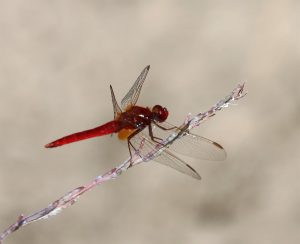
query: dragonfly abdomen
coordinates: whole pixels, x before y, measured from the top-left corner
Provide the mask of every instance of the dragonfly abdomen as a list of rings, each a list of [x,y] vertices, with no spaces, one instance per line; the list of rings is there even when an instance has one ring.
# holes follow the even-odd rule
[[[98,127],[80,132],[75,133],[61,138],[50,143],[44,146],[47,148],[51,148],[60,146],[74,142],[91,138],[104,135],[111,134],[117,132],[121,129],[120,126],[120,122],[118,121],[111,121]]]

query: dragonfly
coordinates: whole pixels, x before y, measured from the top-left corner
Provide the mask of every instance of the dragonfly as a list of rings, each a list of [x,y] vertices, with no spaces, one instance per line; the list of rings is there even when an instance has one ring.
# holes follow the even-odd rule
[[[176,156],[173,152],[176,152],[191,157],[215,161],[224,160],[226,157],[226,153],[223,147],[218,143],[198,135],[189,132],[166,121],[169,114],[168,109],[160,105],[156,105],[151,108],[136,105],[143,85],[149,71],[151,65],[147,65],[142,71],[130,89],[121,101],[121,107],[117,102],[112,86],[110,84],[110,89],[113,105],[114,119],[97,127],[87,130],[71,134],[51,142],[45,145],[46,148],[52,148],[79,141],[91,138],[117,133],[120,140],[127,140],[127,146],[132,160],[132,150],[142,157],[151,151],[155,151],[158,146],[164,146],[162,138],[173,133],[177,135],[184,132],[184,136],[176,137],[161,150],[154,158],[155,161],[168,166],[180,172],[200,180],[201,178],[197,171],[183,160]],[[141,147],[141,142],[144,145]]]

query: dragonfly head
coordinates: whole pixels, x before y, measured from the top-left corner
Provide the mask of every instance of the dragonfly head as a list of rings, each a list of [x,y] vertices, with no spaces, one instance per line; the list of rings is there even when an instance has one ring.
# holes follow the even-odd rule
[[[168,110],[166,108],[159,105],[155,105],[152,109],[153,117],[154,120],[158,122],[163,122],[167,119],[168,115]]]

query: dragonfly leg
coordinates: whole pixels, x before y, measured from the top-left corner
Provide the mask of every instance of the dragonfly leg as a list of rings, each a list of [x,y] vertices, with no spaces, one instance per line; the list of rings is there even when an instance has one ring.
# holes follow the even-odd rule
[[[133,133],[129,135],[127,139],[128,147],[130,155],[130,163],[129,167],[131,167],[133,162],[132,159],[132,157],[131,146],[136,152],[137,150],[134,146],[130,141],[133,137],[142,131],[144,129],[137,129],[137,130],[133,132]]]
[[[174,126],[170,128],[166,128],[160,125],[154,121],[152,122],[158,127],[163,130],[172,130],[177,128],[178,127]]]
[[[158,137],[155,137],[153,134],[152,128],[151,124],[148,126],[149,130],[149,135],[152,141],[153,141],[163,146],[163,145],[165,145],[160,142],[163,141],[163,139]]]

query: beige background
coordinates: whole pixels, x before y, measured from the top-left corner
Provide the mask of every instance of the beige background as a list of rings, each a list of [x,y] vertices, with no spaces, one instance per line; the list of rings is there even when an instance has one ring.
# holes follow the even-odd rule
[[[204,111],[231,91],[239,81],[247,81],[248,96],[232,107],[223,111],[194,132],[222,143],[228,154],[226,161],[217,163],[185,158],[202,174],[202,181],[197,181],[168,168],[154,163],[133,168],[117,180],[106,184],[83,196],[77,204],[55,217],[27,226],[8,238],[7,243],[173,243],[247,244],[258,243],[300,243],[300,183],[299,143],[300,101],[299,69],[300,55],[299,1],[127,1],[9,0],[0,2],[0,148],[0,230],[5,229],[21,213],[29,214],[42,208],[68,191],[111,169],[128,156],[128,151],[115,138],[105,137],[81,142],[53,150],[43,149],[44,144],[63,135],[97,126],[113,118],[109,87],[112,83],[119,101],[146,64],[152,64],[139,104],[151,106],[157,103],[169,107],[171,123],[181,123],[187,113]]]

